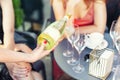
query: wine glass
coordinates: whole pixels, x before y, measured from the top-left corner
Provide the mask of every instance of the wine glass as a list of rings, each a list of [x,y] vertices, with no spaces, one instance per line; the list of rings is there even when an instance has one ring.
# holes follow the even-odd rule
[[[116,35],[116,21],[115,19],[112,23],[110,30],[110,35],[112,39],[113,43],[112,44],[114,49]]]
[[[72,49],[71,51],[70,46],[68,40],[67,41],[67,46],[65,47],[67,47],[65,51],[63,52],[63,56],[67,57],[71,57],[73,54]]]
[[[117,64],[120,64],[120,30],[119,33],[117,30],[116,35],[115,42],[115,46],[117,50],[117,52],[119,55],[118,57],[117,55]]]
[[[86,45],[85,44],[85,35],[84,34],[80,34],[80,37],[78,41],[76,42],[75,43],[75,47],[78,52],[79,58],[78,60],[79,62],[77,65],[72,68],[74,72],[75,71],[76,73],[80,73],[84,71],[84,68],[82,64],[81,66],[80,60],[81,60],[80,56],[81,52],[85,49]]]
[[[113,76],[112,80],[120,80],[120,65],[117,65],[115,72]]]
[[[72,57],[69,59],[67,61],[68,64],[73,65],[77,64],[78,62],[75,56],[74,55],[74,46],[75,42],[79,40],[79,33],[80,32],[76,31],[68,38],[68,40],[71,44],[72,48]]]
[[[113,41],[113,43],[115,47],[112,48],[116,48],[119,54],[120,54],[120,24],[119,26],[116,20],[115,19],[112,23],[110,31],[110,35]],[[120,60],[118,57],[119,56],[115,54],[114,56],[114,60],[117,60],[114,62],[117,62],[117,65]],[[113,71],[115,71],[116,67],[113,67]]]
[[[120,64],[119,66],[120,62],[120,58],[119,60],[120,56],[120,26],[116,21],[114,24],[115,28],[114,29],[114,43],[119,55],[118,57],[117,55],[117,62],[118,64],[116,68],[115,69],[113,77],[113,80],[120,80]]]
[[[67,41],[67,46],[65,47],[67,47],[65,51],[63,52],[63,56],[67,57],[71,57],[73,55],[73,51],[72,53],[69,43],[70,45],[71,39],[70,41],[70,37],[75,31],[75,30],[73,26],[69,26],[65,28],[65,34],[67,39],[66,43]]]

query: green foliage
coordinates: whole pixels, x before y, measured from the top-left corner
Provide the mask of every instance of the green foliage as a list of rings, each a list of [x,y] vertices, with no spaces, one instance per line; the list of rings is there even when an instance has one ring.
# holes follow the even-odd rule
[[[24,20],[24,13],[22,8],[21,7],[21,1],[19,0],[12,0],[13,2],[14,11],[15,15],[15,27],[18,28],[21,24],[22,26],[22,24]]]
[[[21,4],[20,0],[12,0],[13,2],[13,6],[16,8],[20,8]]]

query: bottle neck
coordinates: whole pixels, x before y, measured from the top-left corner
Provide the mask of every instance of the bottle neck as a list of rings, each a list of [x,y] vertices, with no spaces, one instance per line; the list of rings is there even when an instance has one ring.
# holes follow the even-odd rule
[[[61,33],[64,31],[65,25],[68,19],[67,15],[66,17],[65,15],[64,18],[63,17],[60,21],[59,19],[57,26],[56,24],[56,27],[60,32]]]

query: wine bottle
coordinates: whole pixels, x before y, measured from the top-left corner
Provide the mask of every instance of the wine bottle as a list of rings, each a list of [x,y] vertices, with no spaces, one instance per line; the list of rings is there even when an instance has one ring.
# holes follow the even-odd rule
[[[37,39],[37,43],[40,44],[44,42],[45,41],[47,41],[47,43],[45,47],[45,49],[49,50],[50,49],[51,49],[60,38],[64,33],[64,30],[67,22],[71,15],[66,15],[60,20],[56,21],[52,23],[39,35]]]

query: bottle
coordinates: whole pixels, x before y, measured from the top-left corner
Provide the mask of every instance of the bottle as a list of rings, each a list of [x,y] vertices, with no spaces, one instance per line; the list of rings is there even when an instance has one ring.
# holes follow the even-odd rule
[[[39,35],[37,39],[37,43],[40,44],[44,42],[45,41],[47,41],[47,43],[45,47],[46,51],[47,50],[51,49],[60,38],[64,33],[64,31],[66,24],[68,20],[71,16],[72,15],[65,15],[61,20],[57,21],[56,21],[52,23]]]

